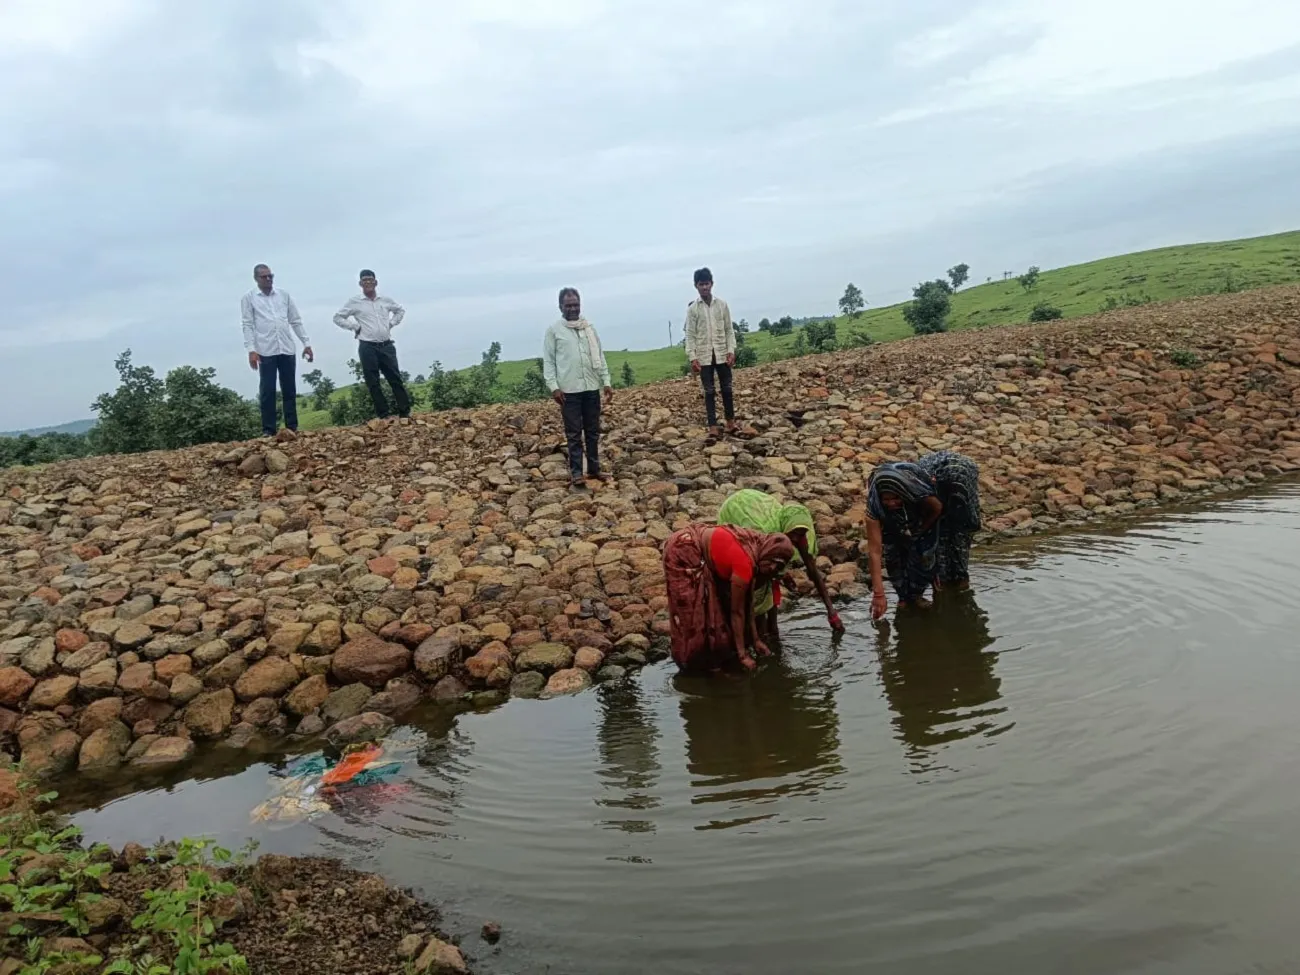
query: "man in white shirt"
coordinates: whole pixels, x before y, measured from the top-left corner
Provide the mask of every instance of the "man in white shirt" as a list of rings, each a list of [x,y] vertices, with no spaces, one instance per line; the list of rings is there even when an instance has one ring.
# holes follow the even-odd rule
[[[411,402],[402,379],[391,333],[404,319],[405,309],[393,299],[377,294],[377,278],[372,270],[364,269],[359,272],[359,283],[363,293],[350,299],[334,317],[334,323],[339,327],[352,332],[359,342],[358,353],[364,379],[377,415],[382,418],[390,416],[389,407],[379,380],[380,372],[388,382],[393,393],[398,416],[405,418],[410,416]]]
[[[727,433],[736,433],[732,385],[732,368],[735,362],[736,339],[728,304],[712,294],[713,280],[710,269],[705,267],[694,271],[694,283],[700,298],[688,306],[685,328],[686,352],[692,371],[701,377],[705,394],[706,418],[711,438],[718,438],[722,432],[717,423],[714,379],[716,375],[722,394]]]
[[[274,275],[266,264],[257,264],[252,272],[257,287],[244,296],[241,303],[242,330],[250,368],[259,371],[259,395],[263,434],[274,437],[277,429],[276,404],[276,381],[278,375],[284,406],[285,427],[293,432],[297,430],[295,336],[304,344],[303,358],[310,363],[314,361],[314,354],[295,303],[288,293],[273,286]]]

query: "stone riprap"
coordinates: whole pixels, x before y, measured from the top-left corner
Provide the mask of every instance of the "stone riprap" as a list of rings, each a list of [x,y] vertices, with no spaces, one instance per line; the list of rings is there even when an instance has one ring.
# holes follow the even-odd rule
[[[863,480],[875,463],[941,448],[958,449],[979,462],[987,535],[1026,533],[1250,484],[1300,468],[1300,288],[1283,288],[1120,311],[1090,319],[957,333],[775,363],[736,374],[737,407],[757,436],[705,444],[700,388],[688,379],[621,391],[606,416],[605,455],[616,480],[582,496],[568,492],[559,413],[550,401],[417,416],[413,421],[326,430],[289,438],[69,462],[0,475],[0,731],[6,748],[39,775],[110,772],[126,764],[156,770],[187,761],[204,742],[334,732],[343,741],[391,726],[391,718],[423,701],[567,696],[662,657],[667,625],[660,547],[677,525],[711,519],[730,490],[752,486],[805,502],[814,513],[830,588],[839,596],[862,595]]]

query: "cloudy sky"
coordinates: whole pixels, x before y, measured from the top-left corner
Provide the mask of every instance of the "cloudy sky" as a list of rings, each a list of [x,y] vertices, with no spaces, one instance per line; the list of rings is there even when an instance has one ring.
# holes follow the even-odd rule
[[[217,366],[220,379],[251,396],[256,387],[242,350],[237,307],[257,261],[267,261],[302,309],[321,366],[341,380],[355,345],[329,321],[367,265],[409,310],[398,336],[402,366],[418,374],[435,359],[463,366],[494,338],[510,357],[536,355],[560,285],[576,285],[608,348],[661,346],[692,295],[690,270],[706,262],[738,318],[829,312],[850,279],[877,305],[901,299],[916,281],[966,260],[975,280],[1034,263],[1047,267],[1158,245],[1299,228],[1300,3],[1290,0],[911,0],[261,0],[184,4],[161,0],[2,0],[0,15],[0,250],[10,283],[0,326],[0,430],[86,418],[94,395],[114,385],[113,356],[125,347],[161,372],[180,363]]]

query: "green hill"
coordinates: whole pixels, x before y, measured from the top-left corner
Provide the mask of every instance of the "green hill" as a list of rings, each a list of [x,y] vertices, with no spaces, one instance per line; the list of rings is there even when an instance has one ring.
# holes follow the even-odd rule
[[[1237,291],[1300,281],[1300,231],[1262,237],[1161,248],[1042,271],[1033,290],[1027,290],[1014,278],[965,287],[953,296],[949,330],[1026,322],[1033,307],[1042,303],[1058,308],[1066,318],[1090,315],[1111,307],[1149,303],[1227,291]],[[613,376],[618,377],[625,361],[631,364],[637,385],[680,376],[684,355],[679,346],[637,351],[608,351],[607,356]],[[905,302],[863,311],[856,319],[836,318],[838,339],[844,343],[854,331],[876,342],[894,341],[913,334],[901,315]],[[754,330],[757,323],[751,322],[749,340],[762,362],[790,357],[799,332],[777,338]],[[505,390],[522,379],[535,360],[502,361],[498,389]],[[303,428],[312,429],[330,425],[328,412],[310,410],[300,414]],[[943,277],[942,269],[936,268],[933,277]]]

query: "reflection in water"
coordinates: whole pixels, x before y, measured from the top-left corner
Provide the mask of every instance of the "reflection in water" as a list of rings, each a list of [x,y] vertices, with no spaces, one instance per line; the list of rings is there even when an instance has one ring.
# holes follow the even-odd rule
[[[598,690],[601,714],[598,736],[601,767],[596,771],[607,793],[596,801],[603,807],[644,813],[660,807],[661,799],[653,793],[660,771],[657,743],[659,732],[643,700],[643,689],[640,680],[618,680],[601,686]],[[608,819],[602,825],[630,832],[654,832],[654,821],[643,817]]]
[[[725,679],[679,675],[674,678],[686,739],[688,771],[692,777],[692,804],[711,803],[744,804],[745,815],[695,827],[699,829],[725,828],[769,818],[773,814],[755,813],[751,807],[792,795],[815,795],[825,790],[827,781],[844,771],[839,754],[840,738],[830,660],[824,670],[801,671],[790,649],[765,664],[755,676]]]
[[[989,631],[987,615],[978,605],[972,592],[944,592],[929,611],[900,612],[894,622],[894,640],[891,646],[883,635],[878,650],[881,661],[881,678],[888,701],[895,714],[893,723],[916,773],[936,769],[935,753],[948,743],[976,735],[994,736],[1013,726],[997,719],[1007,708],[995,705],[1000,699],[1000,679],[993,673],[998,654],[986,650],[995,641]]]

